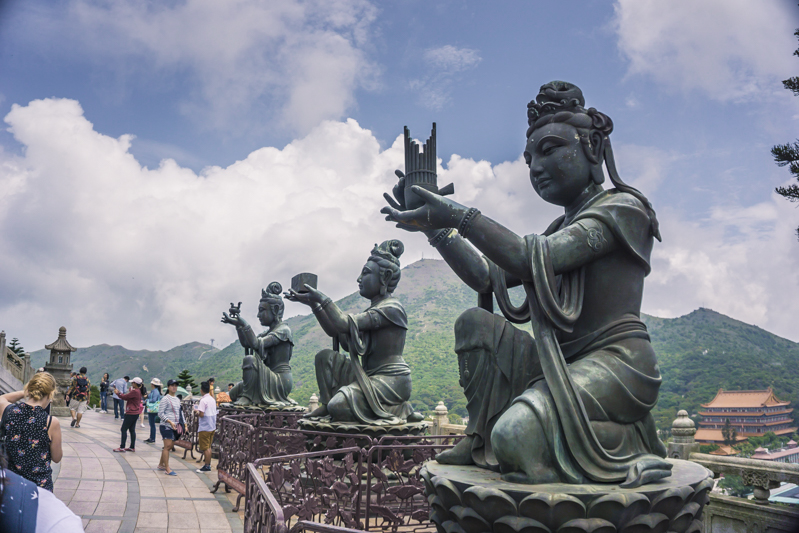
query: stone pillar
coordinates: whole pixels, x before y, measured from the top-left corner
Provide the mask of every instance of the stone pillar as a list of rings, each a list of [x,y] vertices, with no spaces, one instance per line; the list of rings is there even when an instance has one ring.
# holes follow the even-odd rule
[[[315,394],[312,394],[309,400],[308,412],[312,412],[318,408],[319,406],[319,400],[318,396],[314,393]]]
[[[449,423],[448,414],[448,410],[443,401],[439,401],[435,409],[434,420],[434,428],[433,435],[440,435],[444,434],[442,426]]]
[[[695,442],[694,437],[696,430],[694,421],[688,417],[688,413],[684,410],[680,410],[672,426],[672,438],[668,445],[668,458],[688,460],[691,453],[698,453],[700,448],[700,444]]]

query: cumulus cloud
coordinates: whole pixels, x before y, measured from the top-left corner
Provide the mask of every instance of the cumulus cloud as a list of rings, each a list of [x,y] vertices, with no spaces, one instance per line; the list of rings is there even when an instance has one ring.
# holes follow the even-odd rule
[[[165,75],[187,74],[196,80],[198,89],[182,102],[182,111],[206,127],[239,128],[255,115],[261,120],[280,122],[291,130],[304,134],[324,119],[340,119],[355,104],[354,91],[360,87],[374,85],[378,69],[366,51],[377,11],[367,0],[297,0],[274,2],[255,0],[233,0],[222,2],[199,0],[171,3],[78,0],[70,5],[65,16],[56,10],[41,10],[37,14],[54,33],[68,33],[71,41],[87,47],[106,65],[114,65],[121,77],[135,78],[137,69],[156,70]]]
[[[166,348],[194,340],[233,341],[233,329],[217,322],[230,301],[243,301],[244,315],[253,321],[261,287],[276,279],[285,286],[296,272],[317,272],[321,289],[335,299],[357,290],[355,280],[374,242],[400,237],[407,245],[403,265],[433,253],[423,236],[404,233],[381,219],[382,196],[396,181],[393,171],[404,162],[402,137],[383,150],[373,135],[353,120],[325,122],[283,148],[264,147],[226,168],[210,167],[198,174],[166,158],[155,170],[143,167],[130,152],[131,136],[113,138],[96,131],[75,100],[49,99],[14,107],[5,120],[24,149],[21,156],[0,152],[0,248],[4,256],[0,288],[0,323],[32,349],[47,342],[59,326],[66,325],[75,344],[118,343],[135,348]],[[659,209],[665,243],[655,247],[654,268],[647,287],[645,311],[672,317],[704,305],[793,338],[799,302],[786,296],[785,286],[795,286],[799,263],[799,248],[793,240],[798,211],[776,197],[773,201],[748,208],[717,207],[707,221],[687,222],[677,214]],[[455,200],[472,205],[521,234],[542,231],[560,212],[534,196],[522,158],[494,165],[453,155],[439,170],[440,183],[455,182]],[[287,315],[307,310],[290,303]]]
[[[452,85],[460,79],[459,74],[475,68],[482,60],[477,50],[466,48],[460,48],[450,45],[445,45],[441,47],[426,50],[423,55],[425,73],[422,77],[410,80],[410,89],[419,93],[419,100],[422,105],[434,110],[439,110],[451,101]]]
[[[779,81],[792,75],[796,65],[792,53],[797,46],[793,34],[796,23],[795,5],[777,0],[753,2],[745,0],[717,0],[665,2],[654,0],[616,0],[614,21],[620,51],[630,60],[629,73],[649,76],[658,83],[690,93],[699,90],[710,98],[725,101],[762,97],[764,92],[772,93],[782,89]]]

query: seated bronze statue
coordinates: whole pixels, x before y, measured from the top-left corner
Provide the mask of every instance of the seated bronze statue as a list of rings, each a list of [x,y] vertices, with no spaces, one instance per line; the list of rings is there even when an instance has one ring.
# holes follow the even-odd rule
[[[423,231],[455,273],[478,294],[479,307],[464,312],[455,323],[456,351],[469,414],[466,439],[436,458],[442,464],[472,464],[502,472],[504,480],[527,483],[568,483],[615,482],[631,488],[670,475],[671,464],[662,459],[667,452],[658,437],[651,411],[657,401],[661,377],[647,330],[640,317],[644,278],[650,271],[650,255],[655,238],[660,239],[656,214],[644,194],[622,182],[617,172],[609,139],[613,126],[611,119],[593,108],[586,109],[581,89],[562,81],[543,85],[536,99],[528,105],[527,145],[524,154],[533,188],[542,199],[566,209],[542,234],[520,236],[479,212],[416,186],[412,189],[426,204],[415,210],[405,209],[402,183],[394,189],[395,199],[385,195],[390,207],[382,208],[387,219],[410,231]],[[512,304],[507,288],[522,285],[528,298],[520,307]],[[531,322],[533,336],[510,324]],[[604,190],[603,162],[614,188]],[[493,314],[494,296],[504,316]]]
[[[414,413],[409,400],[411,393],[411,370],[402,357],[407,329],[407,317],[401,302],[392,296],[401,276],[399,258],[405,249],[401,241],[391,240],[374,247],[357,280],[361,296],[371,301],[369,308],[358,314],[345,314],[328,296],[305,284],[306,292],[289,291],[285,296],[290,300],[309,305],[324,331],[349,352],[349,356],[332,349],[321,350],[315,357],[316,375],[320,393],[320,407],[305,417],[330,417],[330,421],[375,425],[396,425],[421,420],[421,415]]]
[[[277,282],[272,282],[262,293],[258,311],[258,318],[262,326],[267,327],[267,331],[256,335],[250,325],[240,315],[240,306],[231,306],[229,313],[223,313],[222,322],[235,325],[240,342],[246,351],[242,366],[244,379],[230,390],[229,394],[235,405],[249,405],[275,407],[279,408],[298,405],[289,396],[293,386],[293,380],[290,364],[293,348],[292,334],[290,328],[282,322],[284,303],[281,296],[282,286]]]

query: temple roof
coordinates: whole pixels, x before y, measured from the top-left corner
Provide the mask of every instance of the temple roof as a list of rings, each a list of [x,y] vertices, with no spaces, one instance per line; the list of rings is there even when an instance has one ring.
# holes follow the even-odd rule
[[[68,351],[73,352],[77,351],[77,348],[72,347],[69,343],[66,338],[66,328],[62,326],[59,329],[59,335],[56,341],[50,344],[45,345],[45,349],[59,351]]]
[[[702,407],[711,408],[749,408],[784,405],[788,405],[791,402],[782,402],[775,397],[770,387],[766,390],[726,391],[720,388],[716,396],[710,403],[702,404]]]
[[[718,429],[713,429],[701,428],[696,431],[695,438],[696,441],[711,442],[724,442],[724,438],[722,435],[722,430]],[[748,438],[738,433],[736,437],[736,442],[743,441]]]

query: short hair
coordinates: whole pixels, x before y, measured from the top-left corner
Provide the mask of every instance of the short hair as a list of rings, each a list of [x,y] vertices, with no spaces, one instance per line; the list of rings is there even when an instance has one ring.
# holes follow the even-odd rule
[[[228,383],[228,387],[233,387],[235,386],[234,383]]]
[[[87,373],[87,368],[85,367],[81,367],[79,371],[82,375],[83,374]]]
[[[201,391],[204,393],[209,393],[210,391],[210,385],[208,381],[203,381],[201,384]]]
[[[215,382],[215,378],[214,377],[210,377],[208,380],[209,384],[211,382]]]
[[[52,397],[55,393],[57,384],[53,376],[47,372],[41,372],[35,374],[24,387],[24,391],[25,395],[36,401],[40,400],[46,397]]]
[[[130,379],[130,377],[126,375],[123,379],[127,380],[128,382]]]

